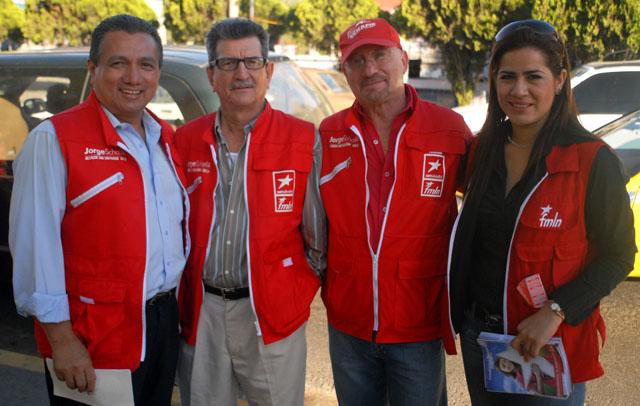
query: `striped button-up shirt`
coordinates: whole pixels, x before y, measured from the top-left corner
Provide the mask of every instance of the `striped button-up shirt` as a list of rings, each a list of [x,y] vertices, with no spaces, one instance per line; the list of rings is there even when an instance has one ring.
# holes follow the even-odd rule
[[[203,274],[204,283],[218,288],[236,288],[249,287],[246,246],[247,224],[247,213],[244,192],[245,175],[244,170],[247,146],[245,142],[237,154],[229,152],[228,145],[222,132],[220,121],[222,112],[218,111],[213,131],[216,139],[219,183],[214,196],[215,214],[210,246]],[[320,277],[326,265],[326,219],[319,192],[319,176],[322,150],[319,134],[316,130],[314,145],[314,158],[312,171],[309,175],[303,210],[302,226],[301,230],[306,250],[307,259],[311,267]],[[244,127],[245,139],[254,127],[257,117]]]

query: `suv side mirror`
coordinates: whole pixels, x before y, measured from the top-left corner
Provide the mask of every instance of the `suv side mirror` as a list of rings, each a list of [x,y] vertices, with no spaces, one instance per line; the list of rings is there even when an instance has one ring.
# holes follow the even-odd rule
[[[46,104],[44,100],[37,98],[33,98],[29,99],[26,99],[23,104],[23,109],[27,115],[32,115],[36,113],[43,112],[46,110]]]

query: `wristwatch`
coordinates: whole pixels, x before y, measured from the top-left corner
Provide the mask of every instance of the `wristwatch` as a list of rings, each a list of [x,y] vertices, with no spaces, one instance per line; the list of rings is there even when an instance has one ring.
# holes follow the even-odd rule
[[[565,319],[565,314],[560,305],[557,303],[553,301],[549,301],[550,309],[551,310],[556,314],[563,320]]]

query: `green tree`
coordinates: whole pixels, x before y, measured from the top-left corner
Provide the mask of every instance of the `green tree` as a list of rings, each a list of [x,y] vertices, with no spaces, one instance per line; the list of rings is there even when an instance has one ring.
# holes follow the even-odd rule
[[[24,12],[10,0],[0,0],[0,42],[7,38],[14,40],[19,40],[21,36],[21,32],[24,22]]]
[[[204,43],[204,36],[214,22],[227,16],[228,0],[164,0],[165,16],[165,25],[171,36],[172,41],[178,43],[193,43],[200,44]]]
[[[403,33],[409,37],[422,36],[440,50],[447,77],[459,104],[466,104],[471,101],[475,87],[475,81],[485,65],[494,37],[498,29],[508,21],[524,18],[529,14],[524,0],[404,0],[394,18]]]
[[[262,25],[269,34],[270,38],[270,47],[277,43],[280,36],[286,32],[287,28],[287,22],[289,11],[289,7],[279,0],[254,0],[254,20]],[[242,15],[248,18],[249,16],[250,0],[240,0],[240,10]]]
[[[26,0],[24,33],[26,38],[36,43],[50,43],[56,45],[89,45],[91,33],[103,18],[122,13],[132,14],[149,21],[157,25],[156,17],[154,13],[143,0]]]
[[[290,24],[291,30],[297,33],[300,39],[322,52],[336,54],[340,34],[349,26],[361,18],[376,18],[380,14],[380,10],[374,0],[303,0],[293,8]]]
[[[533,4],[532,17],[550,22],[556,28],[566,44],[572,60],[576,64],[602,59],[606,55],[615,51],[630,49],[637,51],[640,44],[640,31],[638,27],[638,13],[640,8],[638,0],[616,1],[590,0],[535,0]]]

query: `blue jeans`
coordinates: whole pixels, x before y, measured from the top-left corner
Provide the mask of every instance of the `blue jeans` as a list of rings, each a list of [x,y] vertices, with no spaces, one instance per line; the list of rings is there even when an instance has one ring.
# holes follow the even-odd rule
[[[445,366],[442,340],[415,343],[381,344],[360,339],[341,332],[329,326],[329,347],[335,386],[338,401],[341,406],[353,406],[357,405],[372,406],[389,404],[393,406],[425,405],[434,406],[443,406],[447,404]]]
[[[484,376],[483,357],[481,348],[476,341],[481,331],[495,331],[494,326],[489,326],[467,314],[460,333],[461,339],[461,346],[466,379],[471,400],[473,406],[498,406],[503,405],[508,406],[512,405],[525,406],[583,406],[587,389],[584,383],[573,384],[571,394],[568,399],[558,399],[520,394],[506,394],[486,391],[484,384]]]

